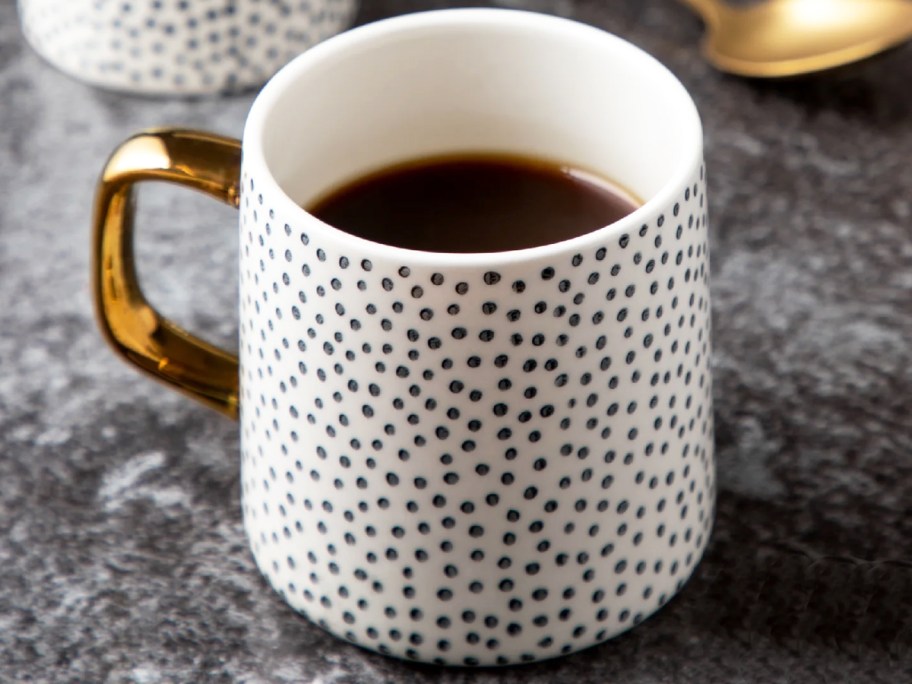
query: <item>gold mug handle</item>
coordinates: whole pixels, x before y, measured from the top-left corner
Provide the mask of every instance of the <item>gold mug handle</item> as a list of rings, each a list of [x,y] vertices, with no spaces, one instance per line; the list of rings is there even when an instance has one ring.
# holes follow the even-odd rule
[[[135,209],[134,184],[145,181],[163,181],[196,189],[238,209],[241,155],[241,144],[237,140],[208,133],[188,130],[173,129],[144,132],[129,139],[117,148],[105,166],[96,194],[93,253],[93,291],[98,321],[104,336],[118,354],[145,372],[232,418],[238,418],[239,372],[238,358],[188,333],[164,317],[150,305],[142,293],[136,274],[133,249],[133,229]]]

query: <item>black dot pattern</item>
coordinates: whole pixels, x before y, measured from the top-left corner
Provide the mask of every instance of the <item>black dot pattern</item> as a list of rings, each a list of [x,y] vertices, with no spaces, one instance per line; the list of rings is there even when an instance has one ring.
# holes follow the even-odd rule
[[[605,640],[639,623],[669,600],[691,575],[710,535],[715,497],[713,460],[707,234],[703,172],[700,168],[671,204],[642,224],[622,224],[589,237],[584,249],[562,245],[498,267],[475,267],[426,256],[405,264],[389,257],[403,253],[343,240],[296,210],[286,214],[245,170],[241,208],[242,497],[245,522],[258,565],[276,590],[298,611],[342,638],[382,653],[441,664],[492,665],[524,662],[569,653]]]
[[[153,94],[230,92],[258,85],[266,81],[275,71],[310,46],[344,29],[350,22],[357,7],[357,0],[227,0],[219,2],[200,2],[196,0],[98,0],[70,2],[55,0],[21,0],[19,5],[23,31],[34,48],[58,68],[85,81],[106,87]]]

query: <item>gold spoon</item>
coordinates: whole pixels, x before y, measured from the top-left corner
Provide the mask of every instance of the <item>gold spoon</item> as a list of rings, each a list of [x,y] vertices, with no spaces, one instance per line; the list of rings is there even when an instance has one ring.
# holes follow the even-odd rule
[[[773,0],[746,7],[734,7],[721,0],[682,0],[702,16],[708,30],[701,47],[707,59],[721,70],[748,77],[782,77],[818,71],[860,60],[886,50],[912,38],[912,0]]]

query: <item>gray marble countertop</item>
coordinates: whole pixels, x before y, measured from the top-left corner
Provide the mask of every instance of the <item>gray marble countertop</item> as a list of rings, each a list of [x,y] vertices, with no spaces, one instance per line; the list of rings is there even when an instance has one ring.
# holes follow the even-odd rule
[[[12,0],[0,0],[0,612],[0,682],[319,682],[323,684],[399,682],[669,682],[912,682],[912,120],[912,50],[908,47],[840,71],[782,82],[752,82],[715,73],[697,54],[701,25],[673,0],[503,0],[495,4],[551,12],[603,27],[643,47],[669,66],[692,92],[704,117],[711,210],[719,499],[717,526],[706,556],[684,592],[645,624],[607,644],[552,662],[502,670],[442,670],[399,662],[346,645],[293,613],[260,577],[248,552],[240,518],[237,425],[137,375],[105,348],[95,327],[88,289],[90,217],[95,179],[111,147],[136,129],[159,125],[198,126],[238,137],[252,96],[186,102],[134,98],[93,90],[57,73],[28,49],[19,33]],[[179,191],[155,188],[141,195],[139,260],[150,299],[177,321],[225,346],[237,345],[234,212]],[[420,9],[468,4],[441,0],[366,0],[359,21]]]

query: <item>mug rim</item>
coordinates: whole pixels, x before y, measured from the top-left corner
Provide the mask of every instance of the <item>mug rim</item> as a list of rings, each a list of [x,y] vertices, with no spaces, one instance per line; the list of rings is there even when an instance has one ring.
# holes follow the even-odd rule
[[[610,32],[570,19],[531,11],[499,8],[452,8],[418,12],[390,17],[350,29],[310,48],[280,69],[266,84],[257,96],[248,114],[243,133],[242,152],[245,164],[254,164],[258,168],[257,183],[267,185],[276,201],[281,203],[286,211],[298,214],[340,243],[360,252],[371,252],[382,258],[446,267],[481,267],[534,260],[565,251],[582,251],[606,242],[636,228],[672,204],[677,194],[688,185],[693,174],[703,162],[703,133],[701,120],[693,98],[677,77],[663,64],[645,50]],[[475,24],[491,26],[522,27],[575,34],[581,39],[608,41],[628,52],[631,58],[649,63],[681,101],[681,133],[690,143],[661,188],[630,214],[610,224],[569,239],[515,250],[487,252],[452,252],[417,250],[365,239],[326,223],[295,202],[276,179],[266,161],[264,151],[264,132],[266,119],[286,90],[304,73],[338,54],[396,33],[403,34],[446,26],[455,22],[463,26]]]

